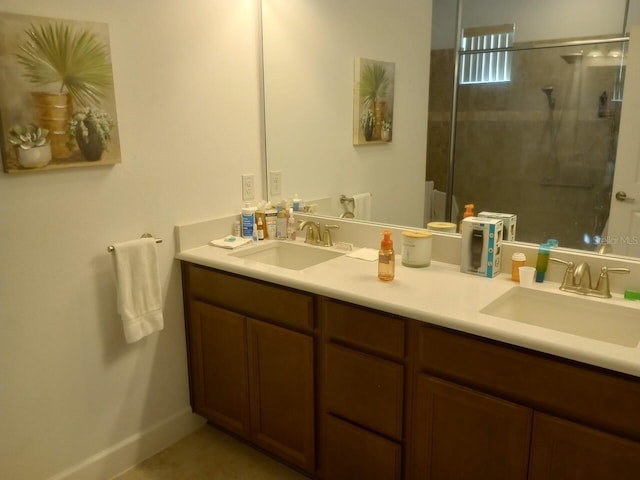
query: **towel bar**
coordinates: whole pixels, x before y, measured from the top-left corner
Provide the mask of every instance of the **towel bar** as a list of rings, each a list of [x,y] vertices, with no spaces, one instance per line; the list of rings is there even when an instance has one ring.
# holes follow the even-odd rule
[[[110,245],[106,248],[109,253],[113,253],[115,251],[115,247],[114,245]],[[148,233],[144,233],[141,237],[142,238],[153,238],[153,236],[152,235]],[[155,241],[156,244],[159,244],[163,242],[163,240],[158,238],[156,238]]]
[[[354,198],[352,197],[347,197],[343,194],[341,194],[340,199],[340,203],[344,205],[346,203],[354,203]]]

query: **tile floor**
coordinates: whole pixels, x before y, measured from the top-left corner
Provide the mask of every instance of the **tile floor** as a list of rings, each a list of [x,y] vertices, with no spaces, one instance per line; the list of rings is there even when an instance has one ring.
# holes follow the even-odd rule
[[[308,480],[307,478],[213,427],[206,425],[189,436],[143,462],[120,476],[113,480]]]

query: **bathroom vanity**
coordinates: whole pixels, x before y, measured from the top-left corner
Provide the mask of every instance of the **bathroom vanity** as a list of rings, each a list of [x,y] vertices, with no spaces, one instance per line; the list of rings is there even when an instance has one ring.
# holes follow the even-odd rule
[[[207,246],[181,251],[192,405],[195,412],[316,479],[412,480],[466,478],[499,480],[532,479],[637,478],[640,467],[640,361],[637,348],[605,347],[590,353],[598,343],[560,334],[550,334],[477,314],[483,306],[514,287],[506,275],[492,279],[461,275],[455,266],[435,262],[427,269],[400,268],[393,283],[378,282],[375,276],[375,263],[341,257],[297,272],[230,257],[227,252]]]

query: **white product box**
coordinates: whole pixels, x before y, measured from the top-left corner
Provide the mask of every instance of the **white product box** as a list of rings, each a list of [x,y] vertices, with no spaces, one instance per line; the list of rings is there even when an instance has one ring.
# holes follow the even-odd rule
[[[500,219],[477,217],[468,217],[463,219],[462,223],[461,262],[460,270],[464,273],[468,273],[491,278],[496,276],[500,273],[503,233],[503,221]]]
[[[478,213],[478,217],[487,218],[499,219],[503,221],[503,230],[504,240],[511,241],[515,241],[516,233],[517,215],[515,214],[504,213],[488,212],[482,212]]]

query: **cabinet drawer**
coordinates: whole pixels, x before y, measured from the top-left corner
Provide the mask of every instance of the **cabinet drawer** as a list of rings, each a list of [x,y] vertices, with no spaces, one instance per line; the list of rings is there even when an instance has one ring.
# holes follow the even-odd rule
[[[226,273],[205,267],[183,262],[183,274],[186,278],[185,282],[192,298],[198,299],[258,319],[268,321],[292,328],[309,332],[313,330],[313,298],[312,294],[307,294]]]
[[[324,380],[327,411],[396,439],[402,439],[403,401],[403,366],[392,362],[333,344],[325,344]]]
[[[323,478],[334,480],[353,480],[357,479],[376,480],[399,480],[401,476],[401,466],[402,450],[399,444],[386,439],[329,415],[325,415],[325,423],[326,427]]]
[[[405,341],[405,321],[392,316],[326,299],[323,303],[325,323],[325,335],[327,339],[333,339],[345,341],[353,345],[358,346],[401,359],[404,355]]]
[[[627,376],[541,354],[438,328],[421,326],[419,330],[419,367],[424,371],[433,372],[489,392],[510,398],[524,404],[593,426],[640,439],[640,380]]]

